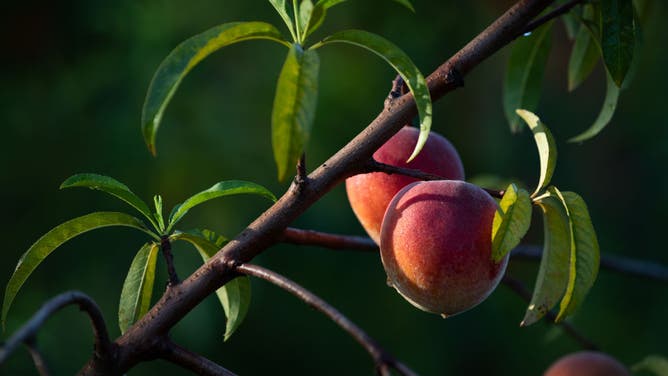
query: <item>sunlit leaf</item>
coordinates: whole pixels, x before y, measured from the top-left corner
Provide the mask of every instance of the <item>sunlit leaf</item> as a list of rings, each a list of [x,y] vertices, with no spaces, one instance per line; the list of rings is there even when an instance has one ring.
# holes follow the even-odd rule
[[[606,75],[607,79],[606,84],[606,94],[602,108],[597,118],[589,129],[579,135],[569,139],[569,142],[582,142],[594,137],[604,129],[611,120],[615,112],[619,97],[620,90],[609,75]]]
[[[211,187],[192,196],[182,203],[175,206],[169,218],[169,224],[167,232],[169,232],[177,222],[181,220],[186,213],[192,208],[203,203],[216,198],[233,195],[246,194],[258,195],[266,198],[272,201],[276,201],[276,197],[267,189],[255,183],[244,181],[232,180],[230,181],[223,181],[215,184]]]
[[[528,230],[531,222],[531,201],[528,192],[517,188],[514,184],[510,184],[507,188],[499,204],[499,208],[495,213],[493,221],[492,238],[492,258],[494,262],[498,263],[514,248],[519,244],[521,240]]]
[[[312,50],[303,50],[300,45],[294,44],[290,49],[280,74],[277,85],[272,114],[272,142],[275,161],[277,165],[279,181],[283,181],[289,172],[294,169],[308,141],[315,116],[318,88],[319,58],[316,52]]]
[[[250,282],[248,276],[240,276],[230,281],[216,291],[218,297],[225,312],[227,318],[226,329],[224,337],[225,341],[229,339],[243,321],[247,313],[251,299]],[[182,240],[191,243],[198,251],[205,262],[217,252],[226,241],[226,239],[209,230],[198,230],[186,232],[177,232],[170,239],[177,240]]]
[[[295,42],[297,38],[294,28],[293,21],[290,17],[287,10],[286,5],[286,0],[268,0],[271,4],[276,10],[288,28]]]
[[[555,321],[560,321],[567,316],[573,313],[583,301],[596,279],[599,267],[600,255],[598,241],[589,214],[586,204],[580,196],[572,192],[559,192],[556,188],[551,187],[550,193],[560,198],[566,210],[568,216],[571,235],[571,246],[568,285],[561,301],[558,315]]]
[[[135,256],[133,260],[123,285],[120,299],[118,316],[121,333],[124,333],[132,324],[145,315],[150,307],[154,282],[157,257],[159,249],[159,244],[152,242],[144,245]]]
[[[520,123],[515,111],[519,108],[535,111],[538,106],[543,79],[543,75],[551,47],[551,39],[552,21],[534,31],[530,36],[521,37],[513,43],[511,54],[507,66],[503,89],[503,101],[505,114],[510,126],[511,131],[515,133],[520,130]]]
[[[521,109],[516,112],[528,125],[532,132],[538,149],[540,162],[540,175],[539,182],[532,196],[534,196],[549,184],[556,166],[557,156],[557,152],[556,143],[550,131],[540,120],[534,113]]]
[[[428,137],[432,121],[432,104],[430,94],[425,80],[422,74],[412,61],[404,52],[391,42],[378,35],[361,30],[346,30],[334,34],[323,39],[317,46],[338,42],[352,44],[366,49],[378,55],[391,65],[399,74],[403,78],[413,95],[415,99],[420,119],[420,134],[415,148],[408,161],[412,160],[421,150]]]
[[[630,368],[634,374],[642,372],[650,373],[656,376],[668,376],[668,358],[658,355],[649,355],[641,361]]]
[[[126,202],[137,210],[153,224],[156,229],[159,227],[154,218],[147,204],[137,196],[124,184],[111,177],[92,173],[83,173],[71,176],[60,185],[60,189],[76,187],[83,187],[95,190],[99,190],[112,195]]]
[[[567,215],[561,200],[553,196],[548,196],[539,200],[538,204],[543,211],[544,231],[544,242],[543,253],[532,297],[521,324],[523,326],[531,325],[540,319],[559,302],[565,291],[568,283],[571,243],[569,223]]]
[[[148,234],[156,239],[160,238],[148,229],[141,220],[124,213],[112,212],[96,212],[70,220],[57,226],[38,239],[21,257],[6,287],[3,303],[2,314],[2,320],[3,328],[11,304],[22,285],[47,256],[51,254],[54,250],[67,241],[83,233],[99,228],[113,226],[122,226],[135,228]]]
[[[601,5],[601,45],[603,53],[603,57],[608,71],[616,85],[620,88],[632,62],[635,43],[635,28],[633,4],[631,0],[602,0]]]
[[[303,36],[302,39],[306,36],[314,10],[314,6],[311,0],[302,0],[299,9],[299,17],[298,19],[299,25],[298,29]]]
[[[579,28],[575,40],[569,60],[568,73],[568,90],[573,91],[590,75],[600,58],[600,50],[595,40],[595,36],[591,33],[589,28],[583,26]],[[590,4],[584,5],[583,19],[590,20],[594,18],[594,7]]]
[[[165,109],[186,74],[207,56],[225,46],[242,41],[254,39],[263,39],[272,40],[288,46],[289,44],[272,24],[261,22],[235,22],[216,26],[181,43],[166,57],[158,68],[149,87],[142,111],[142,130],[145,142],[152,153],[156,154],[155,138]]]

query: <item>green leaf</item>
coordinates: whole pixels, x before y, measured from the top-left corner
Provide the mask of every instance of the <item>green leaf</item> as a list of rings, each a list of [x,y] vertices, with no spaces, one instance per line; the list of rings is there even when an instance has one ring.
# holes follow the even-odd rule
[[[542,318],[549,310],[553,308],[563,295],[567,287],[571,244],[570,231],[568,218],[561,200],[553,196],[549,195],[537,201],[543,212],[544,224],[544,244],[543,253],[532,297],[520,326],[526,326],[531,325]]]
[[[252,182],[236,180],[217,182],[211,187],[192,196],[182,203],[175,206],[169,218],[169,226],[167,232],[169,232],[177,222],[181,220],[186,213],[193,207],[213,199],[226,196],[242,194],[249,194],[262,196],[272,201],[276,201],[276,197],[268,190],[262,186]]]
[[[124,184],[111,177],[92,173],[83,173],[71,176],[60,185],[60,189],[76,187],[84,187],[105,192],[118,198],[132,206],[151,222],[158,231],[159,228],[147,204],[137,196]]]
[[[571,40],[575,39],[579,26],[576,17],[569,13],[565,13],[561,18],[564,24],[568,38]]]
[[[271,4],[276,10],[288,28],[292,36],[295,41],[297,40],[297,36],[294,29],[293,21],[290,17],[287,10],[286,5],[286,0],[268,0]]]
[[[155,195],[154,198],[154,204],[156,212],[155,211],[155,216],[157,220],[159,227],[159,231],[164,231],[165,229],[164,219],[163,214],[163,204],[162,197],[159,195]]]
[[[165,109],[186,74],[207,56],[225,46],[242,41],[254,39],[267,39],[289,46],[287,42],[273,25],[262,22],[235,22],[216,26],[183,42],[168,55],[158,68],[150,84],[144,104],[142,114],[142,130],[145,142],[152,153],[156,154],[155,138]]]
[[[573,91],[590,75],[599,59],[600,55],[600,50],[595,40],[595,36],[591,33],[589,28],[583,26],[579,28],[569,60],[568,81],[568,90]],[[584,6],[583,19],[590,20],[594,18],[594,9],[593,5],[588,4]]]
[[[534,112],[538,106],[544,72],[551,46],[551,39],[552,21],[534,31],[530,36],[521,37],[514,42],[507,66],[503,90],[503,102],[506,117],[510,125],[511,132],[515,133],[520,130],[519,119],[514,111],[520,107]]]
[[[304,51],[299,45],[295,44],[291,47],[279,76],[274,100],[272,116],[272,140],[274,155],[278,170],[278,181],[283,181],[288,174],[295,166],[302,153],[310,135],[316,109],[318,88],[319,59],[317,53],[311,50]]]
[[[606,94],[602,108],[597,118],[591,126],[584,132],[568,140],[570,142],[582,142],[594,137],[604,129],[611,120],[615,112],[619,97],[620,90],[608,73],[606,84]]]
[[[134,258],[131,265],[123,285],[119,305],[119,328],[123,334],[132,324],[145,315],[150,307],[154,283],[157,257],[160,246],[158,243],[151,242],[145,244],[138,252]]]
[[[662,356],[656,355],[649,355],[641,361],[631,367],[632,373],[646,372],[651,373],[657,376],[668,376],[668,359]]]
[[[241,276],[232,280],[216,291],[218,297],[227,317],[226,330],[223,340],[227,341],[243,321],[247,313],[251,299],[250,284],[249,278],[245,276]],[[205,262],[217,252],[227,240],[211,231],[205,230],[197,230],[188,232],[177,232],[171,238],[175,240],[183,240],[192,244],[198,251]]]
[[[408,9],[413,12],[415,12],[415,10],[412,4],[409,0],[393,0],[396,2],[402,5]]]
[[[314,10],[314,4],[309,0],[302,0],[302,1],[299,7],[299,16],[298,20],[299,24],[299,29],[302,33],[302,42],[308,32],[308,27],[309,27]]]
[[[632,62],[635,42],[635,29],[633,4],[631,0],[602,0],[601,7],[601,46],[606,67],[616,85],[620,88]]]
[[[123,226],[135,228],[146,233],[159,240],[158,236],[152,232],[138,219],[125,213],[111,212],[96,212],[67,221],[57,226],[38,239],[21,257],[6,287],[2,311],[2,320],[3,328],[11,304],[22,285],[43,260],[57,248],[67,241],[83,233],[99,228],[111,226]]]
[[[323,39],[320,43],[313,46],[312,48],[316,48],[322,45],[339,42],[355,45],[366,49],[376,54],[382,58],[393,67],[404,80],[412,93],[415,100],[420,118],[420,134],[415,148],[408,161],[411,161],[421,150],[428,137],[432,122],[432,103],[428,87],[422,74],[412,61],[404,52],[391,42],[378,35],[361,30],[346,30],[334,34]]]
[[[538,185],[532,195],[534,197],[549,184],[555,168],[557,159],[557,150],[554,138],[549,130],[534,113],[524,110],[519,109],[516,112],[528,125],[532,132],[538,149],[540,161],[540,167],[541,171]]]
[[[569,225],[571,236],[571,247],[569,269],[569,276],[566,291],[561,301],[559,312],[555,321],[560,321],[568,315],[572,314],[583,301],[596,279],[599,267],[600,253],[597,238],[585,203],[580,196],[572,192],[561,192],[552,186],[550,192],[560,198],[566,210],[569,220]]]
[[[500,262],[511,250],[517,246],[528,230],[531,222],[531,201],[527,191],[517,188],[514,184],[510,184],[507,188],[499,204],[499,208],[495,213],[493,221],[492,238],[492,258],[495,263]]]

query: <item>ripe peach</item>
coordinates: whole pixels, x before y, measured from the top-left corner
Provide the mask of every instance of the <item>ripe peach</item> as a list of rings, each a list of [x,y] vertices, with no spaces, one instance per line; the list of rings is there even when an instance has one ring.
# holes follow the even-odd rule
[[[498,207],[497,203],[487,192],[472,184],[461,181],[425,181],[411,184],[400,190],[390,203],[383,219],[380,240],[382,262],[391,285],[412,304],[423,310],[448,316],[470,309],[484,300],[500,282],[507,264],[508,256],[497,264],[491,258],[492,242],[491,234],[494,215]]]
[[[554,363],[550,367],[544,374],[544,376],[630,376],[630,373],[620,362],[608,355],[603,353],[591,351],[582,351],[576,353],[570,354],[563,357]]]
[[[420,130],[414,127],[405,126],[373,154],[373,158],[379,162],[396,166],[420,170],[424,172],[441,176],[446,179],[464,180],[464,173],[462,163],[457,152],[451,143],[442,136],[434,132],[431,133],[423,149],[410,163],[406,163],[416,144]],[[405,186],[418,180],[407,176],[377,172],[373,173],[356,175],[346,180],[346,189],[349,201],[354,213],[368,234],[375,242],[379,244],[381,223],[387,206],[396,193]]]

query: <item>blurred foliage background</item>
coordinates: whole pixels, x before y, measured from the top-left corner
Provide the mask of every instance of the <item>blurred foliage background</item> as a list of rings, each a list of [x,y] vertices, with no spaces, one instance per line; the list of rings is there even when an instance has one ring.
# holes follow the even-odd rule
[[[155,192],[163,195],[168,211],[174,204],[222,179],[247,179],[266,186],[279,196],[288,185],[277,183],[270,141],[270,114],[276,80],[287,50],[267,41],[244,42],[212,55],[187,77],[167,110],[158,140],[158,158],[152,158],[141,140],[139,118],[144,95],[157,64],[181,41],[219,23],[242,20],[261,20],[282,24],[267,1],[195,0],[139,0],[50,2],[27,0],[4,5],[1,26],[4,39],[0,73],[0,110],[4,143],[0,149],[2,211],[0,273],[3,288],[21,254],[47,230],[71,218],[98,210],[132,210],[104,194],[87,190],[57,190],[64,178],[79,172],[97,172],[119,179],[148,201]],[[560,156],[553,182],[562,189],[580,192],[588,203],[603,252],[668,263],[664,236],[668,209],[668,126],[665,115],[668,52],[664,47],[668,13],[663,2],[651,2],[652,9],[643,25],[644,42],[635,55],[638,66],[633,84],[624,92],[614,121],[600,136],[580,146],[563,142],[588,127],[598,113],[605,85],[601,68],[575,93],[566,92],[566,65],[571,46],[560,23],[556,27],[539,113],[557,136]],[[339,308],[387,348],[421,374],[540,374],[556,357],[580,349],[575,342],[544,321],[527,328],[518,328],[526,305],[503,285],[485,302],[469,312],[446,320],[414,309],[387,285],[378,255],[283,245],[274,247],[254,260],[303,284]],[[224,315],[215,298],[210,296],[173,330],[174,340],[242,375],[277,374],[372,375],[372,363],[362,348],[323,316],[275,287],[254,279],[252,304],[246,321],[229,342],[223,344]],[[435,104],[435,129],[453,141],[462,156],[468,177],[488,173],[536,184],[538,155],[530,133],[511,135],[502,113],[501,86],[508,49],[504,49],[466,77],[466,86]],[[509,1],[442,2],[415,0],[416,15],[387,0],[352,1],[331,11],[325,25],[313,38],[344,28],[362,28],[384,35],[404,49],[427,74],[508,8]],[[13,332],[47,299],[69,289],[79,289],[95,298],[102,308],[114,337],[119,335],[116,314],[121,287],[132,258],[146,239],[141,234],[113,227],[83,235],[60,248],[37,269],[16,298],[3,339]],[[588,298],[572,322],[603,349],[629,365],[652,353],[666,354],[668,302],[663,284],[603,271]],[[379,58],[349,46],[335,45],[321,50],[320,94],[315,126],[308,150],[308,166],[313,169],[360,131],[380,110],[394,74]],[[51,318],[37,340],[55,374],[74,374],[90,355],[92,344],[88,320],[73,307]],[[224,198],[192,211],[180,228],[206,227],[232,237],[267,207],[266,201],[255,197]],[[338,187],[299,218],[296,227],[351,234],[364,234],[346,203],[344,187]],[[0,370],[8,375],[36,374],[26,352],[19,351]],[[180,245],[175,250],[179,273],[184,277],[201,263],[193,249]],[[129,374],[181,375],[187,372],[159,361],[140,365]],[[536,262],[514,261],[508,271],[531,286],[538,266]],[[527,243],[540,243],[543,237],[539,214]],[[165,288],[164,264],[160,264],[155,297]]]

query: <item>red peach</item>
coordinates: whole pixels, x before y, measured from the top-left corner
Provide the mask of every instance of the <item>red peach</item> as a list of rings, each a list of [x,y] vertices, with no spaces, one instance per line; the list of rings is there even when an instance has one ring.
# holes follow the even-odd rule
[[[379,162],[396,166],[420,170],[424,172],[440,176],[445,179],[464,180],[464,171],[459,155],[451,143],[442,136],[434,132],[431,133],[423,149],[410,163],[406,163],[416,144],[420,131],[414,127],[405,126],[373,154],[373,158]],[[354,213],[368,234],[375,242],[379,244],[381,223],[387,206],[396,193],[408,184],[418,181],[417,179],[397,174],[388,174],[380,172],[356,175],[346,180],[346,189],[349,201]]]
[[[389,204],[383,220],[380,239],[381,258],[390,284],[412,304],[423,310],[448,316],[462,312],[475,306],[488,297],[501,280],[507,264],[508,256],[496,264],[492,259],[492,223],[498,204],[487,192],[472,184],[461,181],[425,181],[411,184],[402,189]]]
[[[544,376],[631,376],[630,372],[620,362],[608,355],[600,352],[588,351],[583,351],[571,354],[563,357],[556,361],[544,374]]]

